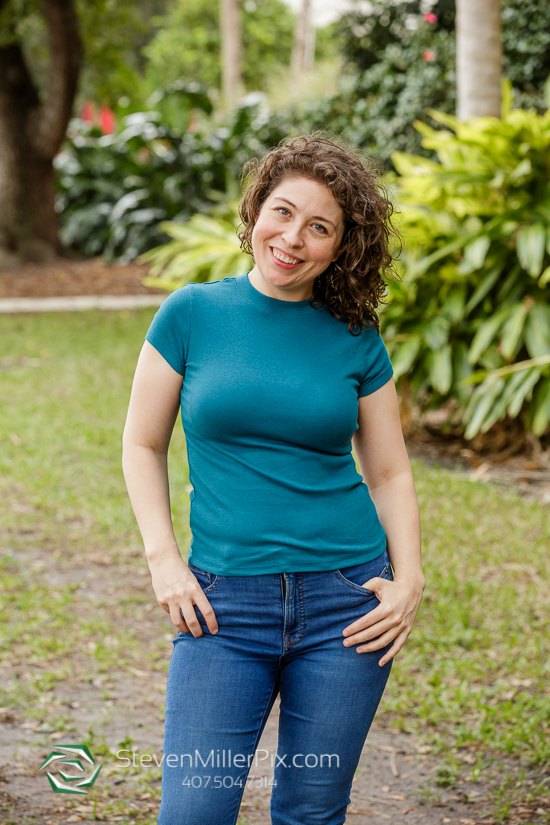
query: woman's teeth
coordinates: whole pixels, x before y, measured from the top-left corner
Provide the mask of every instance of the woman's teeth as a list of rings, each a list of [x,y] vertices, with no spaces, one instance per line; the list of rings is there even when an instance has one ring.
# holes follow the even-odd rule
[[[272,252],[273,256],[282,262],[289,264],[296,264],[300,262],[300,259],[289,258],[288,256],[284,255],[273,248],[272,247]]]

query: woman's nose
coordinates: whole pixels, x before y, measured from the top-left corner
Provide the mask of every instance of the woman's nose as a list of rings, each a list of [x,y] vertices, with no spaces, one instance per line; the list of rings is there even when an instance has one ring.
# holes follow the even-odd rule
[[[282,238],[288,246],[295,247],[301,247],[303,244],[300,228],[295,225],[291,226],[287,226],[282,234]]]

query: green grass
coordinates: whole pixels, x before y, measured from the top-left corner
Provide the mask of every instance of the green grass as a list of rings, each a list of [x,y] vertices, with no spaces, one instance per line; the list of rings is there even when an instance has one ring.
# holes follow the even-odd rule
[[[0,602],[0,641],[8,661],[14,655],[32,662],[51,663],[30,686],[13,685],[0,696],[1,704],[28,705],[28,699],[51,691],[57,679],[66,677],[75,624],[82,639],[97,637],[98,630],[112,641],[87,652],[91,672],[140,661],[139,641],[117,631],[116,619],[99,609],[92,618],[78,608],[79,581],[64,582],[53,589],[42,581],[40,563],[29,569],[24,557],[29,547],[37,548],[67,567],[99,554],[137,570],[145,564],[140,540],[121,471],[121,439],[135,364],[154,310],[1,316],[0,391],[0,534],[4,548]],[[423,522],[423,555],[427,584],[424,600],[411,637],[395,662],[379,717],[420,736],[425,745],[446,758],[435,781],[443,789],[456,783],[461,775],[475,781],[496,758],[510,757],[540,775],[550,767],[550,675],[549,584],[550,510],[492,485],[476,483],[450,472],[413,463]],[[178,418],[170,450],[170,476],[174,525],[183,555],[188,547],[188,484],[184,435]],[[494,800],[501,820],[519,796],[517,777],[507,777]],[[150,597],[125,593],[118,608],[127,614]],[[164,670],[168,661],[160,657],[154,667]],[[476,756],[466,763],[460,759],[465,752]]]

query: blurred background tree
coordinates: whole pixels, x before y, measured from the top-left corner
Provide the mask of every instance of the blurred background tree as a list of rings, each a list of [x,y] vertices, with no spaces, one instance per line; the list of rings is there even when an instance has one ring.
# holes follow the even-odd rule
[[[220,24],[220,4],[201,0],[175,0],[167,9],[166,15],[154,17],[152,21],[157,32],[142,52],[147,61],[145,75],[154,87],[182,78],[195,81],[217,90],[221,89],[222,70]],[[276,68],[289,63],[292,51],[294,27],[294,15],[287,5],[280,0],[246,0],[241,5],[242,49],[241,72],[245,89],[249,91],[265,90],[266,82]]]

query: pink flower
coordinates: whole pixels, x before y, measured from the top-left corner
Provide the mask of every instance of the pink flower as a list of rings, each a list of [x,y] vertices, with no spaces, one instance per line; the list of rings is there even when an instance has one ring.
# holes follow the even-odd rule
[[[437,22],[437,15],[431,12],[424,14],[424,20],[429,23],[433,24]]]
[[[82,111],[82,120],[87,123],[93,123],[95,115],[95,108],[93,102],[87,101],[83,104]]]
[[[425,61],[430,62],[431,62],[435,60],[436,56],[435,52],[432,50],[428,50],[424,52],[422,56]]]
[[[101,106],[99,119],[100,123],[100,127],[103,134],[110,134],[114,132],[115,128],[115,117],[113,111],[109,107],[105,106]]]

